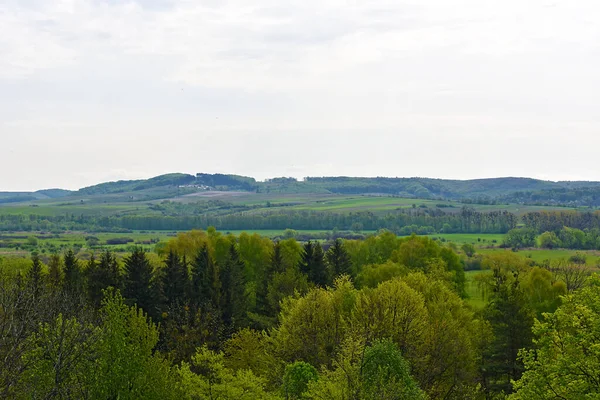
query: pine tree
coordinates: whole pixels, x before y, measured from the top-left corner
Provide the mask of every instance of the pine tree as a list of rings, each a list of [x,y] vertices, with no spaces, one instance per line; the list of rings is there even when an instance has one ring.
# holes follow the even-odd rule
[[[41,296],[44,283],[44,276],[42,268],[42,263],[38,255],[34,254],[32,257],[32,265],[27,273],[26,278],[27,287],[30,292],[35,300]]]
[[[257,308],[258,312],[264,315],[272,316],[273,312],[269,304],[268,297],[268,288],[273,279],[274,275],[277,273],[282,273],[284,270],[282,253],[281,252],[281,245],[279,241],[274,245],[270,263],[266,266],[262,277],[258,285],[256,296]]]
[[[302,257],[300,261],[299,267],[299,271],[309,276],[312,268],[312,264],[314,257],[314,244],[310,240],[304,244],[303,248]]]
[[[186,297],[186,291],[188,284],[189,277],[188,276],[187,267],[184,267],[183,262],[175,252],[170,251],[165,261],[165,265],[162,276],[162,284],[163,294],[167,305],[180,304],[184,304]]]
[[[324,252],[322,246],[317,242],[314,247],[313,258],[310,271],[309,278],[311,280],[316,284],[323,287],[330,284],[329,274],[325,265],[324,258]]]
[[[101,254],[99,262],[97,264],[93,255],[88,264],[87,272],[88,294],[90,299],[95,306],[99,306],[102,298],[102,290],[111,287],[117,289],[121,289],[121,280],[118,263],[114,254],[107,250]]]
[[[326,254],[326,260],[331,273],[336,277],[343,274],[350,275],[352,274],[351,261],[350,257],[345,248],[342,240],[338,238],[334,243],[328,250]]]
[[[136,305],[141,308],[151,316],[155,315],[157,307],[157,300],[153,284],[153,269],[148,259],[145,251],[141,248],[136,248],[130,255],[124,259],[124,288],[123,292],[124,296],[127,300],[128,304],[132,305]]]
[[[50,259],[48,266],[49,273],[48,276],[48,282],[53,291],[59,289],[62,285],[63,280],[62,263],[60,256],[57,254],[53,254]]]
[[[64,266],[63,271],[63,289],[68,293],[73,294],[82,293],[82,273],[80,268],[79,263],[72,249],[70,249],[65,253],[63,262]]]
[[[197,306],[203,306],[211,304],[213,308],[218,308],[221,286],[218,268],[213,259],[208,248],[207,244],[204,244],[196,256],[192,265],[192,281],[190,295],[192,302]]]
[[[244,265],[240,258],[234,244],[232,244],[224,267],[221,271],[222,294],[221,297],[221,308],[224,324],[233,332],[244,326],[247,320],[247,301],[245,291]]]
[[[528,304],[519,283],[519,273],[512,271],[504,271],[498,268],[492,268],[494,281],[493,292],[489,302],[485,309],[483,314],[489,323],[493,333],[493,338],[489,346],[484,353],[484,382],[487,390],[497,393],[501,392],[510,393],[512,389],[511,380],[519,380],[524,370],[523,362],[518,358],[519,351],[524,348],[530,348],[532,343],[532,328],[534,320],[533,313]]]
[[[325,286],[329,283],[328,274],[324,264],[324,255],[322,247],[318,242],[313,244],[310,240],[304,246],[302,257],[300,264],[300,271],[304,273],[308,276],[309,281],[321,286]]]

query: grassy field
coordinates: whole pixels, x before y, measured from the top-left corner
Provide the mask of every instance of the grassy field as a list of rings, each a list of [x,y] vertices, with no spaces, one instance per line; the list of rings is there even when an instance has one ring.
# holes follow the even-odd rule
[[[491,270],[479,271],[465,271],[466,283],[466,289],[468,296],[467,303],[471,305],[474,309],[478,310],[483,308],[486,303],[486,299],[479,286],[475,278],[477,275],[484,274],[489,274]]]

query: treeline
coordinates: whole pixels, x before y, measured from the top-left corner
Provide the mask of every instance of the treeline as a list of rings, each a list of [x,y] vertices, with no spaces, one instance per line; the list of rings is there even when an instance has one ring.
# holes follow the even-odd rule
[[[497,199],[503,202],[517,204],[540,205],[547,206],[552,205],[556,205],[574,207],[596,207],[600,206],[600,188],[596,187],[583,187],[579,188],[560,188],[536,191],[520,191],[504,195]]]
[[[288,228],[300,230],[351,230],[355,231],[387,229],[400,234],[423,233],[505,233],[517,226],[518,218],[509,211],[477,212],[473,209],[465,207],[459,212],[447,213],[439,209],[419,209],[403,210],[385,215],[378,215],[371,212],[341,213],[305,211],[241,212],[224,215],[207,214],[187,216],[143,215],[117,216],[77,216],[73,214],[57,216],[23,215],[0,215],[0,230],[9,231],[96,230],[120,231],[125,230],[189,230],[214,226],[221,230],[283,230]]]
[[[557,232],[565,226],[582,230],[589,229],[600,229],[600,211],[588,212],[566,211],[540,211],[527,213],[522,216],[522,221],[526,227],[534,230],[539,233],[550,231]]]
[[[87,261],[78,260],[72,251],[52,256],[44,266],[36,255],[27,271],[9,270],[10,263],[0,263],[0,356],[4,362],[0,374],[0,398],[177,399],[477,399],[579,398],[600,393],[600,386],[594,379],[600,368],[593,341],[600,314],[599,279],[588,280],[586,267],[559,263],[546,268],[534,267],[510,252],[483,257],[482,265],[491,271],[477,279],[488,300],[480,312],[467,306],[463,263],[459,254],[426,237],[399,238],[387,231],[363,240],[298,243],[294,238],[275,242],[256,235],[225,236],[212,229],[183,233],[169,242],[159,256],[136,250],[121,260],[107,251]],[[563,379],[576,384],[562,385]]]

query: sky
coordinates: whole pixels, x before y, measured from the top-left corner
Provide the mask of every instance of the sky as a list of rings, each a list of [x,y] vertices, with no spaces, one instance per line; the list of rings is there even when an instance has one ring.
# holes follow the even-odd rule
[[[74,189],[110,180],[146,178],[169,172],[237,173],[261,179],[280,176],[413,176],[461,179],[507,176],[524,176],[550,180],[600,180],[600,2],[593,0],[80,0],[0,0],[0,190]]]

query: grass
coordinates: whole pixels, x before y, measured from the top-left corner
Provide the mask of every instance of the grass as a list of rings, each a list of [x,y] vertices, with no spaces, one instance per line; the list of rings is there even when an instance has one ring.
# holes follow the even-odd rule
[[[480,289],[476,280],[475,281],[475,277],[480,274],[486,274],[490,273],[490,270],[478,270],[474,271],[466,271],[465,273],[466,281],[466,285],[465,285],[468,297],[467,302],[470,305],[476,310],[480,310],[484,308],[487,302],[487,300]]]

